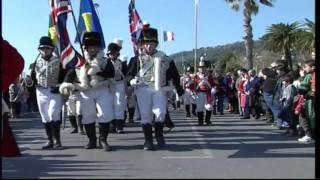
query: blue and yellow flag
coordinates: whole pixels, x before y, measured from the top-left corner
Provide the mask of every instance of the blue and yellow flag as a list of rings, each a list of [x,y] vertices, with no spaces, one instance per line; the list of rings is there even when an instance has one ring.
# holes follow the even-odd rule
[[[100,34],[102,49],[105,49],[106,46],[105,45],[104,38],[102,30],[99,19],[95,10],[94,4],[93,4],[92,0],[81,0],[80,5],[80,10],[78,22],[78,29],[80,37],[80,41],[82,41],[83,36],[85,32],[97,32]],[[79,42],[78,33],[75,42]]]

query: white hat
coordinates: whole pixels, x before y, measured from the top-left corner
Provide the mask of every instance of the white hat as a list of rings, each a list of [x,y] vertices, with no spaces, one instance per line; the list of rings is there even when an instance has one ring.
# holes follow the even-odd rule
[[[150,25],[148,21],[143,21],[143,25]]]
[[[118,45],[118,46],[122,48],[122,46],[123,40],[122,40],[118,38],[114,38],[114,40],[112,42]]]

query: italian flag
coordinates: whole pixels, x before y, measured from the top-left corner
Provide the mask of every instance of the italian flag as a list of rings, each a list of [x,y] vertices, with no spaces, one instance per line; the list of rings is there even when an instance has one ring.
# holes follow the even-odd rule
[[[164,41],[174,41],[174,33],[169,31],[164,31],[163,34]]]

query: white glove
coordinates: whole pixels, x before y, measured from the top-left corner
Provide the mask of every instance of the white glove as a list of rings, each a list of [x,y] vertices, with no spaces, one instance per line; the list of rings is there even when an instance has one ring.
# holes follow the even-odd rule
[[[75,90],[75,86],[71,83],[67,83],[65,82],[61,84],[59,88],[59,92],[63,95],[70,95],[71,92]]]
[[[214,95],[215,95],[217,91],[216,92],[216,87],[213,87],[211,90],[211,94]]]
[[[208,110],[212,110],[212,105],[210,104],[205,104],[205,109]]]
[[[130,84],[133,85],[137,85],[139,81],[137,78],[132,78],[134,79],[130,80]]]

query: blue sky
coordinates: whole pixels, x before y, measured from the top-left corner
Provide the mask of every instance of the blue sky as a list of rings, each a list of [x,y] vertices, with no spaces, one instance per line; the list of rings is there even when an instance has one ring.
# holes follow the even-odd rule
[[[40,36],[47,35],[48,27],[48,16],[50,10],[48,0],[2,0],[2,37],[15,46],[25,59],[25,70],[35,59],[38,53],[37,49]],[[161,48],[169,55],[176,52],[193,50],[194,46],[194,0],[136,0],[136,7],[142,19],[150,22],[151,26],[159,30],[173,31],[175,34],[175,41],[171,42],[165,42]],[[233,11],[223,0],[199,0],[198,13],[198,48],[203,47],[211,47],[241,41],[244,34],[243,29],[243,17],[241,11],[237,12]],[[261,5],[258,15],[254,16],[252,22],[254,40],[258,39],[266,32],[266,28],[272,24],[281,23],[291,23],[295,21],[303,22],[305,18],[315,21],[315,0],[276,0],[272,8]],[[128,20],[128,4],[129,0],[94,0],[95,3],[99,3],[98,13],[100,18],[106,44],[110,42],[116,37],[123,39],[123,47],[121,54],[131,57],[133,54],[132,46],[130,38]],[[76,33],[71,12],[68,18],[68,30],[70,38],[73,42]],[[78,21],[80,0],[71,0],[76,19]],[[75,48],[79,50],[79,44],[73,44]]]

